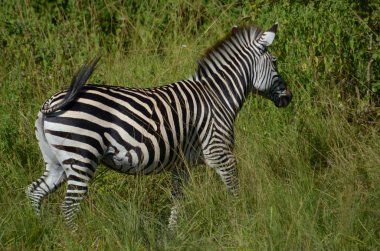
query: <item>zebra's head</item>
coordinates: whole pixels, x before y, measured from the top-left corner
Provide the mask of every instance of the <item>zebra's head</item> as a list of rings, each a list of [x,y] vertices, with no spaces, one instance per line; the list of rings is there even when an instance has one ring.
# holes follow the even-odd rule
[[[290,102],[292,98],[292,94],[287,86],[278,72],[276,61],[276,58],[268,52],[267,47],[271,45],[275,37],[277,29],[277,23],[267,31],[261,33],[254,41],[254,46],[256,57],[253,62],[255,62],[253,71],[255,72],[253,79],[253,91],[256,92],[269,99],[272,100],[277,107],[286,107]]]

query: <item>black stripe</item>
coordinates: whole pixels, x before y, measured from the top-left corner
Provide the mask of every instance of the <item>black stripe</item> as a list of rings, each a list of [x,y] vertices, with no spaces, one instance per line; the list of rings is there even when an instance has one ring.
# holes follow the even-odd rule
[[[111,92],[107,92],[104,90],[96,90],[111,96],[113,96],[116,98],[114,100],[107,98],[95,93],[87,93],[89,92],[84,93],[81,97],[89,100],[93,100],[103,104],[108,107],[110,107],[129,117],[145,128],[150,129],[148,128],[152,126],[147,122],[147,120],[151,120],[151,115],[142,105],[138,103],[133,101],[133,100]],[[129,104],[135,109],[140,112],[146,117],[144,118],[140,117],[139,115],[128,109],[128,108],[117,103],[119,100],[123,100]]]
[[[116,142],[122,145],[129,146],[129,144],[122,139],[117,131],[112,128],[106,128],[100,125],[87,120],[78,118],[60,117],[46,117],[45,120],[49,122],[68,125],[77,127],[92,131],[102,136],[103,143],[107,146],[109,146],[109,141],[105,138],[104,133],[107,132],[111,135]]]
[[[55,144],[51,145],[57,149],[61,150],[78,154],[85,158],[87,158],[95,162],[96,163],[98,163],[98,157],[94,155],[94,154],[89,151],[88,150],[77,147],[68,146],[62,145],[53,145]]]
[[[96,149],[100,155],[103,155],[104,153],[103,149],[99,141],[94,138],[88,136],[75,133],[72,132],[56,131],[45,129],[45,133],[46,133],[60,137],[67,139],[69,139],[83,143],[90,145]]]
[[[69,159],[67,159],[62,162],[62,164],[75,165],[88,168],[89,169],[94,173],[95,171],[95,166],[94,168],[91,164],[83,162],[82,161],[71,158]]]
[[[171,105],[166,102],[167,98],[162,94],[157,92],[155,96],[156,101],[158,109],[161,113],[161,115],[163,122],[164,129],[166,133],[168,146],[167,146],[166,145],[164,140],[160,140],[160,163],[164,162],[166,158],[170,158],[174,154],[170,154],[171,152],[175,152],[172,148],[173,145],[174,147],[174,137],[176,137],[176,132],[171,129],[170,123],[169,121],[171,116],[173,120],[178,120],[178,117],[176,113],[172,111],[169,107],[169,110],[171,110],[171,114],[170,114],[165,106],[165,104],[169,106]],[[166,148],[168,147],[169,149],[169,156],[166,156]],[[158,97],[158,96],[162,98],[158,98]],[[153,114],[157,115],[156,113]]]
[[[85,176],[91,179],[92,177],[93,176],[89,173],[85,171],[79,169],[73,166],[71,166],[71,169],[77,173],[81,175]]]
[[[137,110],[138,110],[143,113],[147,110],[146,109],[142,104],[146,104],[150,107],[154,106],[153,105],[152,101],[149,99],[149,95],[147,95],[150,91],[147,90],[142,88],[140,89],[133,89],[125,87],[115,86],[101,86],[103,88],[98,88],[99,86],[97,85],[88,85],[84,88],[87,90],[93,90],[101,92],[111,96],[115,98],[115,100],[122,100],[128,103]],[[118,94],[121,93],[134,97],[141,102],[137,102],[133,100],[134,99],[124,96],[126,95]]]
[[[86,184],[88,181],[81,178],[77,176],[73,175],[69,175],[68,180],[68,181],[73,180],[71,181],[81,182]],[[76,187],[79,185],[75,185],[69,184],[69,186],[71,185]]]
[[[105,121],[115,124],[122,128],[126,132],[138,141],[142,143],[144,139],[144,135],[130,124],[110,112],[103,110],[98,107],[91,105],[78,102],[75,102],[70,109],[72,111],[78,111],[86,113]]]

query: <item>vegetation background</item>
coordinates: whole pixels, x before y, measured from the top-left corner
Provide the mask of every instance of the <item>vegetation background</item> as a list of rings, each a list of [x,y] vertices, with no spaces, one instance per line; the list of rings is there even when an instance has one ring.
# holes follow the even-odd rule
[[[13,250],[228,250],[380,250],[380,47],[380,3],[376,1],[332,0],[321,1],[259,0],[254,1],[184,0],[153,1],[141,0],[92,0],[10,1],[0,0],[0,249]],[[140,177],[121,175],[100,167],[90,188],[89,197],[83,205],[78,217],[79,231],[73,234],[66,229],[60,210],[64,188],[53,194],[43,203],[43,218],[39,222],[28,202],[24,190],[27,185],[42,174],[44,163],[34,136],[34,120],[41,104],[52,94],[67,87],[74,72],[87,60],[101,52],[103,56],[91,82],[140,87],[156,86],[186,78],[195,70],[197,60],[206,49],[229,32],[233,25],[255,24],[267,30],[276,20],[280,26],[271,52],[278,57],[279,70],[293,91],[293,103],[287,109],[278,109],[270,102],[254,95],[248,99],[236,122],[236,153],[241,184],[240,199],[233,199],[212,171],[202,167],[193,170],[186,194],[177,233],[172,236],[166,229],[170,206],[170,178],[168,174]]]

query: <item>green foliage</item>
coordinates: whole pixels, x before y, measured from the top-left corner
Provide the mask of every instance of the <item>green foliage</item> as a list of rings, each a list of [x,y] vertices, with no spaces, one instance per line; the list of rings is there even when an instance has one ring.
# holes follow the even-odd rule
[[[0,184],[0,249],[11,250],[55,249],[92,250],[224,250],[263,250],[267,249],[288,250],[377,250],[380,246],[380,188],[380,109],[380,71],[379,22],[380,4],[375,1],[328,0],[324,1],[200,1],[121,1],[78,1],[68,0],[40,1],[3,1],[0,11]],[[215,174],[202,166],[192,171],[191,181],[187,188],[177,234],[171,235],[166,228],[170,205],[170,175],[166,173],[147,177],[134,177],[117,174],[100,167],[91,186],[89,197],[83,205],[77,221],[82,229],[73,235],[68,231],[59,212],[64,190],[60,189],[43,203],[42,222],[35,217],[24,193],[25,187],[43,173],[43,163],[34,134],[34,120],[41,103],[53,93],[67,87],[73,74],[83,62],[100,53],[103,57],[91,81],[135,87],[156,86],[185,78],[193,73],[197,58],[235,25],[255,24],[268,29],[275,21],[279,22],[279,31],[271,51],[277,57],[280,71],[294,93],[294,100],[288,108],[279,110],[268,101],[255,96],[248,99],[236,122],[236,153],[241,184],[240,198],[236,200],[229,196]]]

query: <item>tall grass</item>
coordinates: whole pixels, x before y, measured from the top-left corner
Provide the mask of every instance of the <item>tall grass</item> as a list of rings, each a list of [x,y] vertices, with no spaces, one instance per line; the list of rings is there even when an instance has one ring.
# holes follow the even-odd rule
[[[241,1],[235,4],[224,1],[72,1],[4,2],[0,11],[0,209],[0,249],[11,250],[51,249],[88,250],[226,250],[375,250],[380,248],[380,194],[379,73],[378,21],[379,5],[370,3],[363,7],[351,1]],[[234,24],[254,24],[268,29],[277,20],[281,26],[271,51],[277,56],[280,71],[294,93],[293,103],[287,109],[277,109],[268,101],[254,95],[248,99],[235,124],[236,144],[235,152],[241,185],[239,199],[232,199],[213,171],[203,166],[192,169],[190,183],[185,187],[186,199],[183,203],[177,232],[171,235],[166,228],[170,205],[170,175],[166,173],[152,176],[135,177],[118,174],[99,167],[88,196],[78,216],[79,231],[73,234],[66,229],[60,210],[64,188],[49,196],[43,203],[42,220],[36,218],[24,192],[25,187],[42,173],[44,166],[34,135],[34,120],[41,103],[53,93],[67,87],[73,73],[86,60],[99,53],[103,56],[91,82],[138,87],[156,86],[185,78],[193,73],[197,60],[204,50],[226,34]]]

